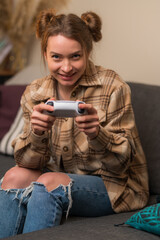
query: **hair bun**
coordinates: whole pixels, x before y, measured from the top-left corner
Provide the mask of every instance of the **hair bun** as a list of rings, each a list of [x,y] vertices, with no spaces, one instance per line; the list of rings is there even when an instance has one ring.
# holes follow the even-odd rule
[[[37,18],[36,31],[36,36],[39,38],[41,38],[45,30],[47,25],[48,25],[56,18],[55,11],[54,9],[49,9],[41,11]]]
[[[100,17],[95,13],[90,11],[90,12],[83,13],[81,16],[81,18],[85,23],[88,27],[91,33],[92,37],[95,42],[99,42],[97,41],[101,40],[102,36],[101,31],[102,23]]]

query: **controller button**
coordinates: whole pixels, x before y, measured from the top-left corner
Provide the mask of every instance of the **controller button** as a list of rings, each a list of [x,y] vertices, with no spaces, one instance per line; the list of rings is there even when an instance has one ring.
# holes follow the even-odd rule
[[[64,146],[63,149],[64,152],[67,152],[68,151],[68,147],[66,146]]]

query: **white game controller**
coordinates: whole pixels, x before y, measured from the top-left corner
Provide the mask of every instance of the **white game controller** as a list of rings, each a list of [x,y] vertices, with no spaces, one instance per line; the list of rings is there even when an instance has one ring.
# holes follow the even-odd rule
[[[45,111],[45,114],[54,115],[52,116],[59,117],[65,117],[69,118],[74,117],[81,115],[85,115],[87,113],[85,109],[81,109],[79,108],[79,104],[86,104],[82,101],[66,101],[60,100],[56,101],[52,100],[48,100],[45,104],[50,105],[54,107],[54,111]]]

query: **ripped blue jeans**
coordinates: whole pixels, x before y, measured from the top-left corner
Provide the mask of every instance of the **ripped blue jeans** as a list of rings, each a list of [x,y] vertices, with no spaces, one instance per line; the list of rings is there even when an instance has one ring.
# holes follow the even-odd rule
[[[15,189],[3,190],[0,186],[0,238],[3,238],[16,235],[21,233],[25,233],[59,225],[61,224],[62,215],[66,215],[66,219],[70,215],[88,217],[94,217],[107,215],[115,213],[112,209],[108,195],[102,179],[97,176],[82,175],[72,174],[66,174],[72,179],[68,186],[61,185],[52,191],[48,192],[46,188],[43,184],[37,182],[33,182],[30,186],[24,189]]]

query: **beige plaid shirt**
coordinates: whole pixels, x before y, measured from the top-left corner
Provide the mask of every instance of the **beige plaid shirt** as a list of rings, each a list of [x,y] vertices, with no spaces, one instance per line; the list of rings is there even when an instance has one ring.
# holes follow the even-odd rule
[[[60,118],[56,120],[50,132],[46,132],[41,137],[33,134],[30,124],[30,119],[34,105],[41,103],[52,97],[57,99],[56,88],[56,81],[50,76],[33,81],[26,89],[22,97],[21,103],[24,114],[24,132],[13,141],[14,152],[17,165],[28,168],[39,169],[46,167],[54,171],[61,171],[69,173],[81,174],[100,175],[103,180],[109,195],[114,212],[128,211],[144,207],[147,203],[148,199],[148,179],[146,162],[145,158],[138,135],[131,103],[130,92],[129,86],[124,82],[120,78],[114,71],[105,69],[99,66],[94,66],[90,61],[90,71],[80,79],[71,94],[70,100],[76,100],[78,99],[91,104],[97,109],[100,124],[100,128],[98,136],[90,141],[83,132],[80,132],[75,122],[74,118]]]

